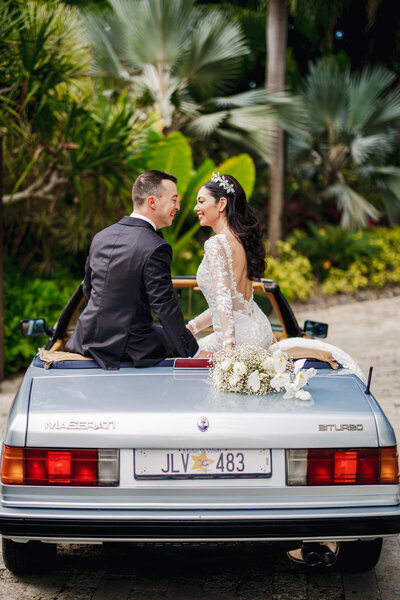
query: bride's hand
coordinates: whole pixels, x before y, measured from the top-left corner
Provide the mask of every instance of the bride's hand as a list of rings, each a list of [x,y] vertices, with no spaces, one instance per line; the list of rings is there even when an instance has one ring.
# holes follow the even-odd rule
[[[196,358],[207,358],[212,359],[213,357],[213,353],[204,351],[200,351]]]

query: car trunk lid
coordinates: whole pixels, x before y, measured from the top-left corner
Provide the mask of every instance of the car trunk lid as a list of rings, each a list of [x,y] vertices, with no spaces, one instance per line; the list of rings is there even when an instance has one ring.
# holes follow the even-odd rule
[[[171,369],[153,368],[106,373],[82,371],[78,374],[51,374],[33,379],[28,420],[27,445],[36,447],[125,448],[275,448],[373,447],[377,445],[377,431],[373,412],[356,376],[325,372],[311,379],[307,387],[311,393],[312,401],[284,400],[282,392],[261,396],[219,392],[211,384],[207,371],[189,371],[180,373]],[[207,431],[201,431],[199,424],[200,417],[207,417],[209,425]]]

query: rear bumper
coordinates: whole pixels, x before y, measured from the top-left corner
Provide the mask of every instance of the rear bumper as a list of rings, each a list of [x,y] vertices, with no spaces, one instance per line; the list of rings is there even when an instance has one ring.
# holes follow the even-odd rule
[[[124,514],[120,511],[106,511],[101,515],[93,511],[18,511],[18,509],[8,509],[0,514],[0,531],[5,537],[31,539],[45,539],[63,541],[137,541],[144,542],[195,541],[272,541],[295,540],[339,540],[368,538],[389,536],[400,533],[400,506],[369,509],[326,509],[318,511],[216,511],[164,512],[160,511],[150,512],[146,511]]]

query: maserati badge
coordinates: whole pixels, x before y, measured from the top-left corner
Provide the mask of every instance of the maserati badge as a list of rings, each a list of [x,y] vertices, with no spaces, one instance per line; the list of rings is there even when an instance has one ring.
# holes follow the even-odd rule
[[[206,432],[209,427],[209,423],[208,419],[204,416],[200,416],[197,422],[198,429],[202,432]]]

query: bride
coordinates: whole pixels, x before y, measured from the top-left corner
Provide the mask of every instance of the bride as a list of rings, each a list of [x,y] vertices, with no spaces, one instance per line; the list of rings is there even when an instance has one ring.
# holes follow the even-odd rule
[[[245,193],[242,187],[233,176],[212,174],[211,180],[199,190],[195,209],[201,225],[211,227],[216,235],[206,241],[204,247],[204,257],[197,272],[197,282],[209,306],[207,310],[189,322],[188,327],[192,333],[196,334],[212,324],[215,332],[198,340],[200,351],[211,353],[247,343],[265,348],[269,348],[274,338],[269,320],[253,299],[253,280],[263,277],[265,269],[265,250],[257,220],[247,202]]]
[[[199,191],[195,208],[201,225],[211,227],[216,235],[206,241],[204,247],[204,257],[197,272],[197,282],[209,306],[207,310],[189,322],[187,326],[194,335],[213,324],[214,333],[198,340],[201,355],[210,356],[213,352],[249,343],[253,345],[273,350],[278,348],[284,351],[296,346],[329,351],[335,360],[351,373],[355,373],[361,380],[365,381],[365,377],[359,366],[350,355],[335,346],[319,340],[300,338],[290,338],[273,343],[273,334],[269,320],[253,299],[253,280],[263,277],[265,269],[265,252],[258,223],[251,208],[247,204],[245,193],[242,187],[234,177],[217,173]]]

